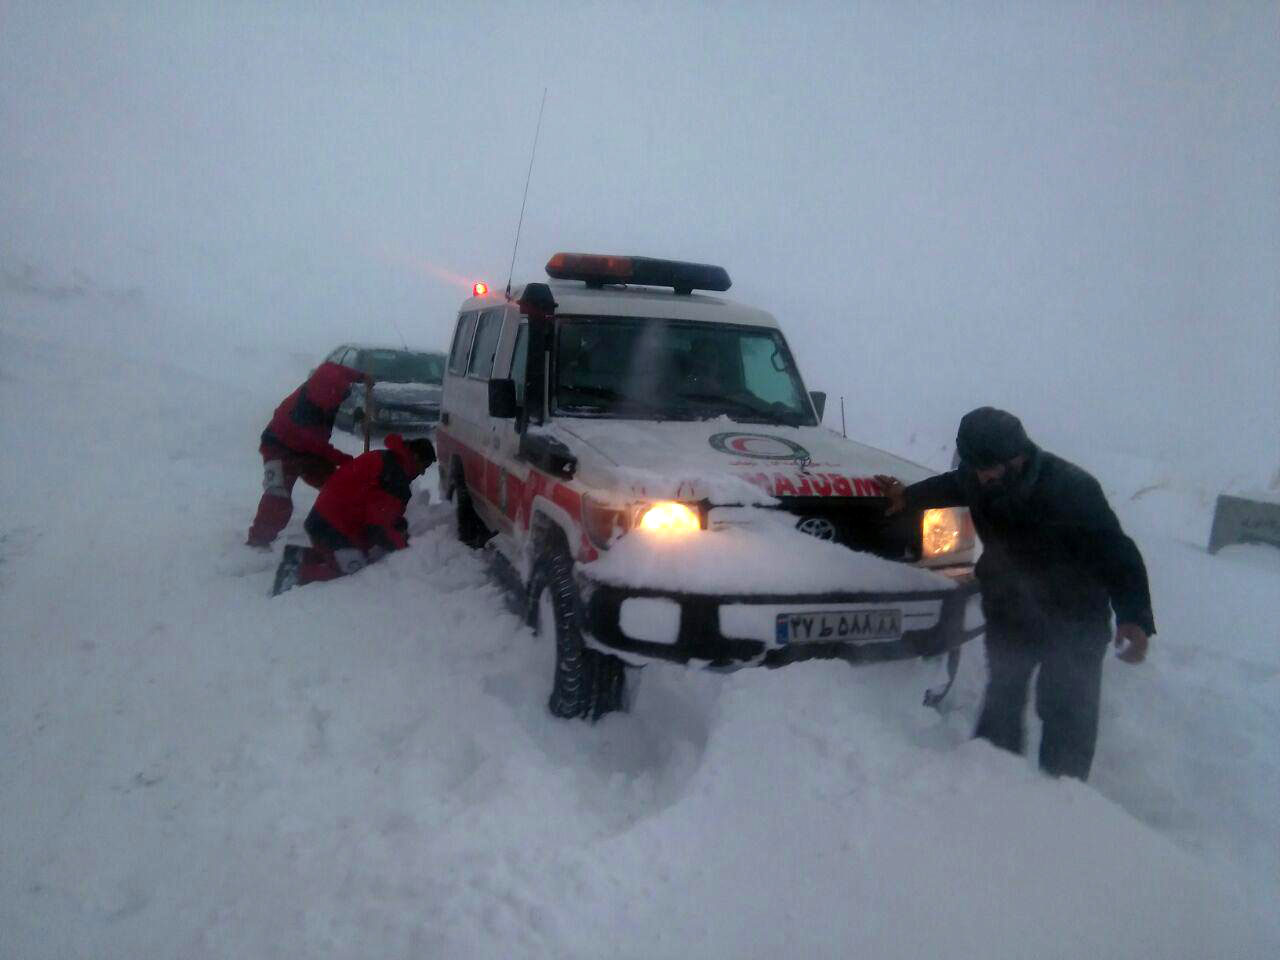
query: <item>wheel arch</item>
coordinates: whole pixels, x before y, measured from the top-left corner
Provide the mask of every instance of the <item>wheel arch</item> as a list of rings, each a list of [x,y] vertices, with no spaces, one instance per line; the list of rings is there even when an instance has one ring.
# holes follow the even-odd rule
[[[578,529],[578,525],[566,510],[543,496],[536,496],[531,505],[529,548],[529,557],[531,568],[544,556],[547,550],[557,545],[562,546],[572,561],[576,559],[573,547],[574,535]]]

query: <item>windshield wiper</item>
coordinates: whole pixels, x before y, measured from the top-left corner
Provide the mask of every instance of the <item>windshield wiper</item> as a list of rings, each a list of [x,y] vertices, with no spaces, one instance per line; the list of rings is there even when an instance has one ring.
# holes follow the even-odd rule
[[[758,406],[749,402],[720,394],[704,393],[676,393],[676,399],[691,401],[719,408],[727,406],[731,409],[745,412],[754,416],[773,417],[772,411]]]
[[[592,385],[562,384],[558,386],[558,392],[570,392],[617,402],[629,399],[613,388]]]
[[[739,409],[743,409],[753,413],[761,413],[766,412],[748,402],[740,400],[720,394],[708,393],[679,393],[675,395],[677,399],[686,400],[714,405],[727,404]]]
[[[558,387],[557,405],[560,409],[571,410],[587,410],[599,412],[622,412],[647,415],[656,420],[681,419],[667,409],[627,396],[612,388],[592,385],[562,385]],[[578,403],[566,398],[565,394],[578,393],[598,401]]]
[[[678,399],[707,404],[712,407],[729,406],[731,411],[725,411],[726,415],[739,422],[777,423],[784,425],[800,425],[803,420],[803,415],[787,409],[779,410],[759,406],[750,402],[719,394],[699,393],[682,393],[676,395]],[[747,414],[751,419],[735,416],[733,411]]]
[[[562,403],[557,405],[557,410],[579,412],[584,411],[596,413],[608,413],[612,408],[607,406],[595,403]]]

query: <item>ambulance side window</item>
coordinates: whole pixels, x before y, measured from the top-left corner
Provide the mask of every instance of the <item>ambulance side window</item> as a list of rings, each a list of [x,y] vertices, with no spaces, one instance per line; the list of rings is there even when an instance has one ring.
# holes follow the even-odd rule
[[[524,402],[526,366],[528,341],[528,328],[527,323],[522,323],[518,329],[513,352],[509,377],[514,381],[517,404],[522,406]]]
[[[460,315],[450,355],[449,366],[449,372],[458,375],[465,374],[474,329],[476,316],[475,311]]]
[[[488,379],[491,375],[494,360],[502,328],[503,310],[488,310],[481,315],[474,340],[467,376],[479,379]]]

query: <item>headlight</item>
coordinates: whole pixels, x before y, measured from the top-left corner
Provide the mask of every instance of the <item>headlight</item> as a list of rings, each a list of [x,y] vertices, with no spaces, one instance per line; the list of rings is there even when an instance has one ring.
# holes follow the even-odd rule
[[[702,526],[699,513],[685,504],[673,501],[661,501],[650,504],[631,505],[620,508],[606,505],[595,500],[589,494],[582,497],[582,517],[583,527],[590,541],[599,549],[608,549],[615,538],[635,529],[662,534],[683,534],[700,530]]]
[[[974,546],[974,532],[967,511],[955,508],[928,509],[923,514],[922,529],[923,558],[929,559],[967,550]]]
[[[667,534],[685,534],[700,531],[701,525],[698,513],[683,503],[672,501],[660,501],[647,508],[640,517],[637,528],[646,531]]]

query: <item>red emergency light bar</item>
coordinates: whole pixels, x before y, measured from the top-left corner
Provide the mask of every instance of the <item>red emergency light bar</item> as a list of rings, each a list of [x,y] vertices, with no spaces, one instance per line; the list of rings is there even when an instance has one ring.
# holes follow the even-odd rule
[[[654,286],[671,287],[679,294],[689,294],[695,289],[721,292],[729,289],[731,281],[724,267],[705,264],[638,257],[568,253],[557,253],[546,263],[546,273],[553,279],[584,281],[590,287],[599,287],[605,284],[637,284]]]

